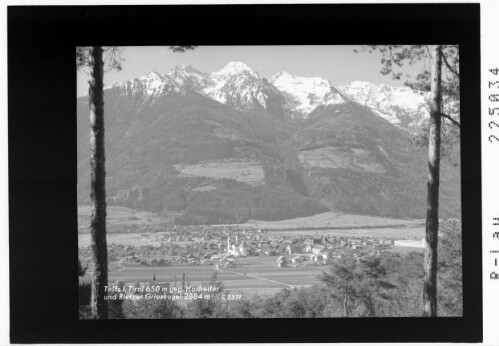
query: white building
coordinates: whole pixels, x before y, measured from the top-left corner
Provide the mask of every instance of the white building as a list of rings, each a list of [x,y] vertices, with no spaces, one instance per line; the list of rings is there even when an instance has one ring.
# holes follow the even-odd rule
[[[394,246],[405,247],[424,248],[425,248],[425,242],[424,237],[421,241],[415,240],[395,240],[394,242]]]
[[[228,233],[227,244],[227,254],[230,254],[236,257],[243,257],[247,256],[248,250],[245,244],[243,243],[238,243],[238,235],[236,232],[236,242],[231,244],[230,237],[230,232]]]

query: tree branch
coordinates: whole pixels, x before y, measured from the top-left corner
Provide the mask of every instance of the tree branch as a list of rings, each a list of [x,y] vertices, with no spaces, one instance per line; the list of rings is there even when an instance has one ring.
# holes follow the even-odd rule
[[[453,68],[450,65],[447,60],[445,56],[446,55],[442,53],[442,55],[444,62],[448,69],[452,72],[459,78],[460,76],[458,72]]]
[[[460,123],[448,115],[444,113],[440,112],[439,114],[443,117],[449,120],[456,126],[460,128]]]
[[[183,52],[184,52],[188,50],[193,50],[198,46],[171,46],[169,47],[174,53]]]
[[[431,53],[430,53],[428,45],[425,45],[425,47],[427,51],[428,55],[431,61]]]

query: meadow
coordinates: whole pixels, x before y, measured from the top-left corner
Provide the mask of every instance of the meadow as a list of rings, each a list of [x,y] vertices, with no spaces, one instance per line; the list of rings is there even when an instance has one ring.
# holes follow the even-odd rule
[[[264,183],[264,172],[262,166],[257,162],[253,161],[241,160],[237,161],[233,160],[221,160],[219,161],[208,162],[196,164],[178,164],[173,166],[182,174],[179,176],[188,177],[208,177],[214,179],[220,179],[224,178],[229,179],[233,179],[239,182],[251,185],[259,185]]]

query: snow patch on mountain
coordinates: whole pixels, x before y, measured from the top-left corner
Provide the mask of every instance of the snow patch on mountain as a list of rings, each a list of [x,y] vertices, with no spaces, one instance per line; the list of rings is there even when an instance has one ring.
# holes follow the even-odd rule
[[[170,82],[167,77],[160,74],[154,71],[152,71],[147,75],[143,77],[139,78],[141,84],[145,86],[144,92],[148,95],[152,96],[153,95],[157,95],[165,91],[166,88],[173,84],[168,82]]]
[[[269,80],[275,87],[285,95],[288,110],[298,113],[301,117],[305,118],[315,109],[319,106],[331,105],[345,103],[346,99],[338,92],[332,83],[320,77],[303,77],[295,76],[285,71],[283,71],[272,76]]]
[[[342,104],[348,101],[345,97],[345,96],[335,90],[333,90],[333,91],[326,95],[324,99],[324,106],[335,105]]]
[[[131,102],[139,109],[148,105],[152,105],[159,97],[173,93],[183,94],[185,90],[182,86],[177,83],[174,79],[167,75],[164,75],[155,71],[151,71],[147,75],[124,82],[115,84],[112,86],[105,89],[117,89],[121,96]]]
[[[383,118],[393,124],[406,128],[418,126],[429,116],[429,111],[428,106],[425,100],[425,93],[415,91],[407,87],[395,87],[382,84],[378,85],[372,83],[360,81],[355,81],[347,84],[338,86],[338,89],[346,94],[353,100],[372,109],[376,113]]]
[[[169,77],[177,83],[181,87],[195,91],[206,87],[212,83],[208,74],[199,71],[193,67],[187,64],[183,64],[177,66],[166,74]]]
[[[222,87],[224,86],[226,81],[224,79],[220,78],[221,79],[213,79],[211,84],[208,86],[201,90],[203,94],[213,99],[218,102],[225,104],[227,100],[227,97],[221,91]]]
[[[239,110],[244,110],[256,105],[266,109],[268,99],[275,95],[277,91],[265,78],[245,64],[241,62],[229,62],[220,70],[210,74],[211,84],[199,91],[205,95],[217,101],[231,106]]]
[[[218,71],[212,73],[211,75],[215,77],[220,77],[224,78],[228,75],[230,76],[241,73],[242,72],[246,72],[256,77],[260,77],[260,75],[259,74],[244,63],[240,62],[236,62],[232,61],[232,62],[227,63],[223,68]]]

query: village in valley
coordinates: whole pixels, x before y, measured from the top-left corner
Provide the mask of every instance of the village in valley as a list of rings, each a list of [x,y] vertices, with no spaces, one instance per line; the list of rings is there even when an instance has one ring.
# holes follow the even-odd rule
[[[241,225],[167,225],[141,233],[133,233],[133,240],[125,241],[130,234],[122,234],[112,238],[108,245],[109,271],[110,278],[130,283],[155,279],[171,286],[179,284],[182,276],[187,276],[191,282],[198,283],[207,282],[214,271],[221,274],[233,273],[241,275],[225,276],[227,288],[250,294],[263,293],[259,288],[275,288],[308,286],[318,280],[316,276],[335,260],[348,257],[360,259],[365,256],[379,256],[384,253],[404,249],[412,251],[422,250],[423,244],[421,240],[414,240],[376,237],[372,236],[351,236],[340,234],[315,233],[310,235],[306,232],[269,229],[248,228]],[[89,262],[91,253],[90,245],[80,246],[79,256],[84,264]],[[267,290],[266,293],[271,293],[275,290]],[[250,278],[257,282],[251,283]],[[219,276],[224,280],[224,275]]]

